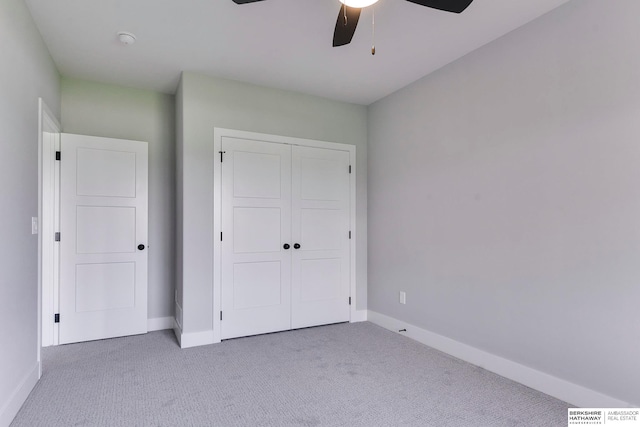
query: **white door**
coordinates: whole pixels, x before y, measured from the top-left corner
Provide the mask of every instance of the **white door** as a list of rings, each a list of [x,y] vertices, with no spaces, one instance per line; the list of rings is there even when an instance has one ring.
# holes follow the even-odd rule
[[[345,151],[301,147],[284,144],[228,137],[222,137],[221,196],[221,339],[237,337],[345,321],[349,320],[350,261],[349,240],[350,195],[349,190],[349,153]]]
[[[292,266],[292,328],[297,328],[348,321],[350,317],[350,283],[349,228],[350,206],[349,179],[349,153],[345,151],[294,146],[292,151],[292,231],[294,246]]]
[[[68,134],[61,135],[60,219],[60,304],[59,335],[61,344],[136,334],[147,333],[147,238],[148,148],[146,142],[121,140]]]
[[[291,250],[283,246],[291,243],[291,151],[289,146],[225,137],[222,141],[222,208],[221,213],[222,233],[221,252],[222,276],[222,310],[221,335],[222,339],[290,329],[291,299],[290,300]]]

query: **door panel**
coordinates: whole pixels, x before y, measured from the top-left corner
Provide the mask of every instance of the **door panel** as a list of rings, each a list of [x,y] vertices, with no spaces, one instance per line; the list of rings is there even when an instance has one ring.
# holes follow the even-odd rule
[[[276,207],[236,207],[233,211],[233,249],[235,254],[250,253],[271,253],[280,251],[281,229],[281,209]]]
[[[76,245],[78,254],[123,253],[133,253],[136,249],[136,207],[94,206],[76,206]]]
[[[320,258],[318,259],[307,259],[302,261],[300,267],[300,282],[302,285],[300,288],[300,302],[307,303],[317,301],[340,299],[341,295],[341,280],[342,260],[339,258]]]
[[[299,187],[300,191],[299,196],[301,200],[336,201],[344,201],[344,189],[345,175],[348,165],[348,153],[339,151],[304,147],[297,147],[293,149],[301,149],[298,166],[299,170]],[[334,154],[339,153],[346,155],[346,163],[337,158],[333,158],[330,154]]]
[[[345,236],[344,223],[344,212],[338,209],[300,209],[300,241],[304,243],[304,251],[335,250],[340,250]]]
[[[349,239],[349,211],[350,207],[349,180],[349,153],[344,151],[294,146],[292,150],[292,233],[293,241],[300,244],[300,248],[292,251],[292,328],[296,328],[347,321],[350,319],[349,308],[349,282],[350,278]]]
[[[239,198],[258,198],[281,199],[281,163],[282,159],[280,154],[261,153],[241,151],[235,151],[233,154],[234,161],[233,174],[233,196]]]
[[[80,264],[76,266],[76,312],[88,312],[127,308],[133,308],[135,304],[135,262],[123,263]]]
[[[283,250],[283,244],[290,241],[291,207],[291,150],[287,145],[225,137],[221,140],[224,157],[222,164],[222,201],[221,220],[223,233],[221,245],[222,285],[222,310],[221,335],[222,339],[290,329],[291,295],[291,250]]]
[[[233,286],[233,297],[234,309],[242,309],[275,306],[279,306],[282,302],[282,295],[281,284],[282,278],[281,273],[282,267],[279,261],[240,263],[234,265]]]
[[[147,332],[147,250],[137,250],[137,244],[147,245],[147,222],[148,150],[146,142],[120,140],[68,134],[61,135],[60,227],[60,344],[137,334]]]
[[[86,196],[125,197],[131,198],[136,196],[136,153],[132,152],[115,151],[106,149],[79,148],[76,152],[77,158],[77,195]]]

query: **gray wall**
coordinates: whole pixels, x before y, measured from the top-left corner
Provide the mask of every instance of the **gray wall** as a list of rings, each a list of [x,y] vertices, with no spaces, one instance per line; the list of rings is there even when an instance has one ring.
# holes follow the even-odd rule
[[[357,202],[358,258],[356,262],[357,286],[357,309],[366,309],[366,252],[367,248],[366,235],[366,189],[367,185],[366,170],[367,158],[366,107],[334,101],[322,98],[188,73],[183,73],[180,95],[183,108],[183,128],[178,150],[182,150],[183,160],[178,192],[182,192],[182,234],[179,238],[183,247],[182,278],[178,282],[184,316],[183,332],[194,332],[212,329],[213,239],[213,127],[218,127],[350,144],[357,146]]]
[[[636,405],[640,404],[640,204],[640,24],[640,3],[636,0],[579,0],[567,4],[369,107],[369,310],[373,310]],[[407,305],[398,304],[398,291],[407,291]]]
[[[148,318],[154,318],[173,316],[175,265],[175,96],[150,91],[134,89],[67,78],[63,76],[61,86],[62,98],[61,102],[63,131],[69,133],[147,141],[149,145],[149,211]]]
[[[3,0],[0,4],[0,51],[2,55],[2,66],[0,70],[0,139],[4,160],[0,172],[0,234],[2,238],[0,245],[0,312],[4,318],[0,336],[0,426],[8,413],[4,412],[10,397],[36,365],[37,351],[37,277],[38,273],[37,236],[31,234],[31,217],[38,215],[38,97],[42,97],[55,114],[59,117],[59,75],[24,2],[20,0]]]

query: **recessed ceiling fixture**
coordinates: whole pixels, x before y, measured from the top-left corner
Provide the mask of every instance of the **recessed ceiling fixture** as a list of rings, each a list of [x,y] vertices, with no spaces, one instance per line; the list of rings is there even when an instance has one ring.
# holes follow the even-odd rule
[[[131,33],[127,32],[119,32],[117,33],[118,39],[124,46],[130,45],[135,43],[136,39],[135,35]]]

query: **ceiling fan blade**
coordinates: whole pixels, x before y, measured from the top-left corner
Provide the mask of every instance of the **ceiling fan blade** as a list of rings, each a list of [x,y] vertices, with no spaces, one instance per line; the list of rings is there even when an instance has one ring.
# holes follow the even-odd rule
[[[460,13],[466,9],[472,2],[474,0],[406,0],[413,3],[428,7],[450,12],[456,13]]]
[[[340,8],[334,32],[333,47],[342,46],[350,43],[352,39],[356,29],[361,12],[361,8],[354,8],[343,5]],[[346,20],[345,17],[345,12],[346,14]]]
[[[263,0],[232,0],[237,4],[244,4],[251,3],[261,1]]]

